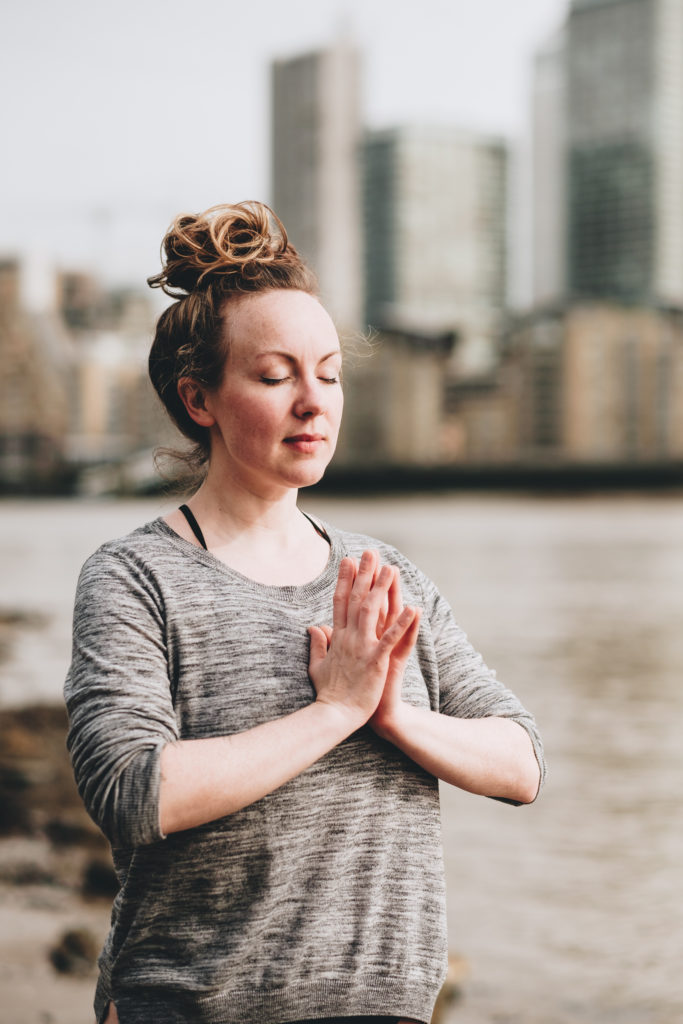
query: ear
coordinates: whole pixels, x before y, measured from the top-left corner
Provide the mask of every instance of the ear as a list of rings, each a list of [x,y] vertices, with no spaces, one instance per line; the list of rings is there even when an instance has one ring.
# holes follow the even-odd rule
[[[192,420],[199,425],[207,428],[213,426],[216,422],[215,418],[207,407],[205,393],[201,386],[194,379],[187,377],[182,377],[178,382],[177,388],[179,396]]]

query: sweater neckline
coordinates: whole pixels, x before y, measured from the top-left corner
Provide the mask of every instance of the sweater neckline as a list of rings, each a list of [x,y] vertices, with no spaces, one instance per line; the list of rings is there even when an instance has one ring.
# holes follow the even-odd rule
[[[169,540],[184,555],[234,579],[250,589],[264,595],[278,596],[291,600],[315,596],[328,589],[331,583],[336,585],[339,567],[343,554],[340,534],[328,524],[318,520],[325,529],[330,539],[330,549],[327,564],[319,575],[306,583],[295,585],[286,585],[264,584],[247,576],[223,562],[210,552],[194,544],[182,537],[166,523],[161,516],[149,523],[151,528]]]

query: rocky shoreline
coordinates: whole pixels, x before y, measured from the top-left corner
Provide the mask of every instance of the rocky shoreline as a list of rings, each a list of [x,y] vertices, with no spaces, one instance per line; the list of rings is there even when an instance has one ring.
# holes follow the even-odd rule
[[[74,783],[65,743],[67,723],[63,706],[39,706],[0,710],[0,987],[3,991],[3,1012],[8,1024],[91,1024],[96,958],[107,930],[111,901],[117,887],[108,845],[84,811]]]

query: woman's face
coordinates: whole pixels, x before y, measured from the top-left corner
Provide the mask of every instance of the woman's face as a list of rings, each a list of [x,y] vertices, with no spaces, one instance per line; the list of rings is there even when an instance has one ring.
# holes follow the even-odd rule
[[[204,396],[205,407],[211,418],[211,464],[217,461],[252,489],[270,491],[274,488],[307,486],[319,481],[334,452],[340,424],[343,402],[340,380],[341,355],[338,337],[331,319],[318,300],[304,292],[283,289],[248,295],[228,304],[224,318],[228,353],[222,384]]]

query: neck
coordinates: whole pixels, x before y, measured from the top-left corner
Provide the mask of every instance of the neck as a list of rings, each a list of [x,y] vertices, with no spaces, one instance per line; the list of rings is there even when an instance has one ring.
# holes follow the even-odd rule
[[[298,494],[297,488],[276,488],[269,492],[263,489],[250,486],[249,482],[232,478],[214,471],[210,467],[206,477],[199,489],[191,499],[192,508],[200,522],[216,535],[216,539],[230,540],[240,538],[246,539],[250,534],[270,535],[281,540],[289,535],[300,518],[296,503]]]
[[[263,486],[250,486],[250,481],[241,476],[237,478],[216,471],[214,467],[189,503],[205,538],[208,549],[214,557],[251,579],[269,585],[299,585],[317,578],[328,563],[331,551],[328,542],[316,533],[312,526],[296,507],[298,488],[284,486],[265,491]],[[168,523],[187,540],[196,543],[182,513],[175,511],[167,519]]]

